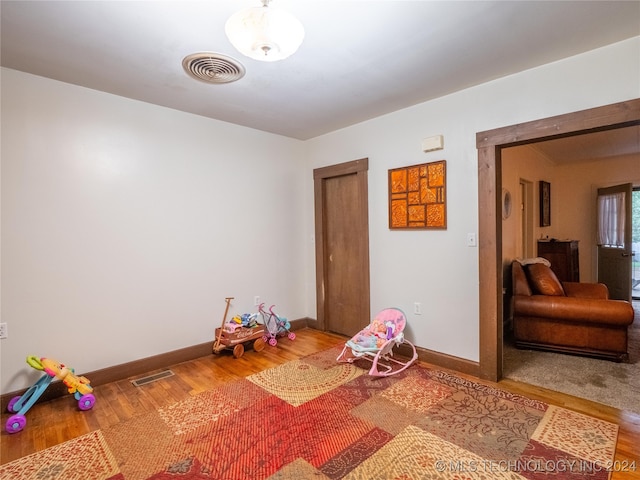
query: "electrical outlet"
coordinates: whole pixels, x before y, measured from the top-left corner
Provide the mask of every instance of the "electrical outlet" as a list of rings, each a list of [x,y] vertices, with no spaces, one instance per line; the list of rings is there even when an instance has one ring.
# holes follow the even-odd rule
[[[470,247],[476,247],[477,245],[477,238],[475,233],[468,233],[467,236],[467,246]]]
[[[256,306],[260,305],[260,296],[255,296],[254,299],[254,306]]]
[[[414,305],[414,314],[419,315],[421,315],[421,303],[417,302],[415,302]]]
[[[8,338],[8,328],[7,323],[6,323],[2,322],[4,323],[0,323],[0,339],[3,339]]]

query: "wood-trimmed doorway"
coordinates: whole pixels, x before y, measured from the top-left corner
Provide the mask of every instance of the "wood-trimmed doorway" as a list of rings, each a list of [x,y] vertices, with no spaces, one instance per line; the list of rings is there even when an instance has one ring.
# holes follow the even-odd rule
[[[368,223],[368,158],[357,160],[321,168],[314,170],[315,225],[317,326],[320,330],[336,332],[351,337],[370,322],[369,228]]]
[[[640,98],[628,101],[477,133],[476,144],[478,151],[479,258],[479,335],[480,339],[479,372],[481,378],[497,381],[502,378],[503,334],[502,287],[503,283],[502,262],[502,234],[501,211],[502,174],[501,153],[503,148],[526,144],[546,140],[631,126],[640,124]]]

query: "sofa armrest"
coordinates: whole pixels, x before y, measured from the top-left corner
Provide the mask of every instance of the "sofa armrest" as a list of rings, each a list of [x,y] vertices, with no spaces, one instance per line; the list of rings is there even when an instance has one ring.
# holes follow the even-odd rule
[[[567,297],[583,298],[606,299],[610,298],[607,286],[601,283],[588,283],[566,282],[562,282],[563,288]]]
[[[529,285],[524,271],[521,264],[517,261],[512,261],[512,286],[514,295],[524,295],[528,296],[532,295],[532,291]]]
[[[634,311],[630,303],[625,301],[555,296],[547,296],[539,295],[525,296],[515,295],[514,300],[514,316],[547,318],[560,321],[599,324],[624,327],[633,323]]]

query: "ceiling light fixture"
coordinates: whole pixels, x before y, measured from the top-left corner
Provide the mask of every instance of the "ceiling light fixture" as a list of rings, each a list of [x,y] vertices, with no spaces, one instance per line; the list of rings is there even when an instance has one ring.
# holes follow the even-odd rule
[[[231,16],[226,22],[225,29],[227,36],[234,47],[244,55],[257,60],[270,62],[284,59],[295,53],[303,41],[305,32],[301,23],[292,15],[285,11],[269,6],[270,0],[262,0],[262,7],[253,7],[242,10]]]

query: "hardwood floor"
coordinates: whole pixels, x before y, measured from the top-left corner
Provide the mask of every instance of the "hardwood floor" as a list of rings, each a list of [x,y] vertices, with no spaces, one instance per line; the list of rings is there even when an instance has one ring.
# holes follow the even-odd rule
[[[4,464],[19,458],[101,428],[109,427],[146,412],[167,406],[216,386],[333,346],[343,344],[346,338],[310,329],[296,331],[297,339],[292,342],[284,340],[276,347],[266,347],[260,354],[249,350],[237,360],[227,351],[169,367],[177,375],[140,387],[134,387],[128,379],[95,387],[96,405],[92,410],[82,412],[77,409],[77,403],[69,396],[35,405],[26,415],[27,425],[23,431],[9,435],[3,429],[0,439],[0,463]],[[586,414],[620,425],[615,461],[621,466],[635,464],[635,471],[614,471],[610,479],[640,479],[640,416],[621,411],[592,402],[541,388],[508,380],[501,381],[497,384],[454,372],[460,376],[539,400]],[[2,421],[3,428],[9,414],[3,412]]]

